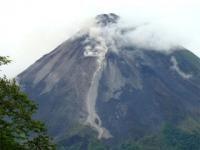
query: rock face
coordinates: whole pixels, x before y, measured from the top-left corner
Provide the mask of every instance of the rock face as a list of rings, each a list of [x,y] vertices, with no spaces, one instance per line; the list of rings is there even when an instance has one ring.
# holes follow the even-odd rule
[[[96,17],[93,26],[83,31],[81,31],[76,35],[63,43],[54,50],[41,58],[18,76],[18,80],[24,91],[28,93],[39,105],[39,111],[35,117],[41,119],[47,124],[49,132],[58,140],[71,133],[74,128],[81,126],[87,126],[96,131],[98,139],[114,139],[118,140],[132,137],[136,138],[156,132],[161,128],[162,124],[168,122],[179,125],[186,119],[191,118],[195,120],[199,120],[200,110],[200,59],[187,50],[181,47],[173,47],[170,52],[166,53],[150,48],[139,48],[133,44],[127,43],[126,35],[130,29],[120,28],[117,24],[119,16],[112,14],[104,14]],[[131,28],[130,30],[136,30],[135,28]]]

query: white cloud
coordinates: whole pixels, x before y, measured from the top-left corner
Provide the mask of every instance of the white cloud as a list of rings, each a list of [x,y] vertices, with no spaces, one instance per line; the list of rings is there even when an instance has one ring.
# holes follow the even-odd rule
[[[165,29],[160,34],[164,33],[169,33],[167,39],[173,39],[177,40],[184,46],[192,50],[196,54],[200,57],[200,18],[200,2],[197,0],[164,0],[131,0],[106,0],[72,0],[74,1],[65,0],[0,0],[0,55],[9,55],[13,61],[13,63],[3,68],[5,73],[10,77],[15,76],[44,54],[50,51],[77,31],[82,24],[89,18],[96,16],[97,14],[113,12],[129,20],[130,24],[138,24],[146,22],[150,22],[154,24],[153,28]]]

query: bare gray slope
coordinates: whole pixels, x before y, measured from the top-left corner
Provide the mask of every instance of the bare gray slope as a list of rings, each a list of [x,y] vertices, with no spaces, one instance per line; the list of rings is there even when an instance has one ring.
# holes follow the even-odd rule
[[[128,43],[123,29],[121,29],[116,25],[119,17],[113,14],[104,15],[97,16],[95,25],[83,32],[79,33],[59,46],[52,52],[44,56],[18,76],[19,82],[23,87],[23,90],[29,94],[39,105],[39,111],[36,117],[44,121],[48,126],[49,131],[56,139],[60,139],[64,138],[66,134],[71,135],[74,130],[83,126],[88,126],[96,131],[98,139],[115,139],[119,140],[123,138],[138,137],[158,131],[164,122],[170,122],[178,125],[188,118],[195,120],[199,120],[200,108],[200,59],[184,48],[176,47],[169,53],[164,53],[157,50],[140,48],[132,44]],[[130,32],[127,28],[125,32]]]
[[[81,44],[82,38],[72,41],[68,41],[64,43],[55,50],[49,54],[45,56],[39,60],[27,70],[23,73],[19,75],[20,84],[22,84],[24,90],[28,92],[32,98],[36,100],[40,107],[39,108],[38,117],[46,122],[50,126],[52,133],[56,135],[63,134],[63,130],[71,129],[69,128],[87,117],[86,105],[85,100],[91,83],[91,79],[95,71],[96,63],[94,58],[84,58],[82,46]]]

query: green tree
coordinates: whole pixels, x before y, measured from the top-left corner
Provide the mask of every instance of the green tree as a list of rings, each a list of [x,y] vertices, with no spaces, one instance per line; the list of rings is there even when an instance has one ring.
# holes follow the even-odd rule
[[[8,79],[4,76],[5,77],[0,77],[0,149],[3,150],[50,150],[55,149],[55,146],[47,135],[45,125],[41,122],[33,119],[32,116],[37,110],[37,105],[32,101],[28,97],[25,93],[21,91],[15,80]],[[10,61],[8,57],[4,57],[0,56],[0,66],[9,63]]]
[[[200,150],[200,133],[196,131],[192,132],[193,133],[188,133],[178,128],[171,125],[167,124],[162,131],[163,136],[163,140],[165,144],[168,149],[177,150]]]

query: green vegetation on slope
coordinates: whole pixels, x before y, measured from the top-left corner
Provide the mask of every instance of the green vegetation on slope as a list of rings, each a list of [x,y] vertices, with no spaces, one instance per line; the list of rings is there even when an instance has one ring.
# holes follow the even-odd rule
[[[102,141],[100,141],[94,138],[94,136],[85,135],[85,137],[81,137],[78,135],[76,135],[72,137],[65,140],[65,146],[62,146],[58,149],[69,150],[120,150],[200,150],[200,131],[194,130],[189,132],[171,125],[167,124],[162,128],[160,132],[155,135],[146,136],[136,141],[134,140],[122,141],[122,142],[115,145],[110,144],[106,144]],[[110,146],[107,145],[112,145]]]

